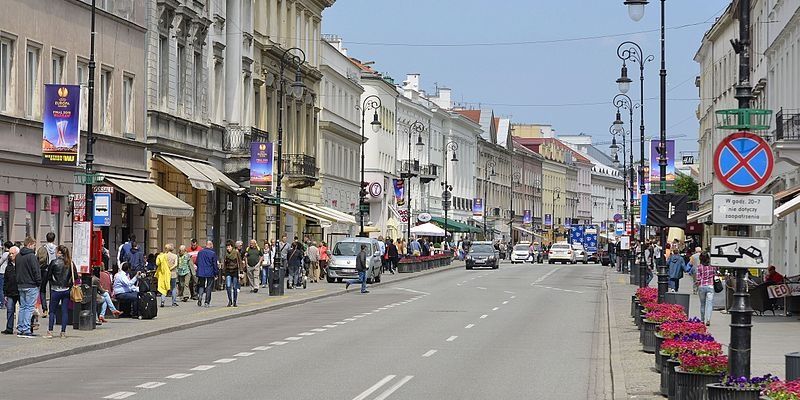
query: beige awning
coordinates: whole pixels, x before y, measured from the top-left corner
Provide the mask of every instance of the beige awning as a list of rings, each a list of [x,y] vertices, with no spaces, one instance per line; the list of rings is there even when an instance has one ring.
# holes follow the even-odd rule
[[[796,195],[795,197],[774,210],[775,217],[779,218],[783,218],[788,215],[800,209],[800,195]]]
[[[107,181],[122,191],[132,196],[146,204],[148,209],[153,213],[157,215],[176,217],[193,217],[193,207],[174,196],[154,183],[106,177]]]
[[[353,216],[325,206],[321,206],[310,204],[304,204],[309,208],[319,213],[320,215],[329,217],[334,221],[340,223],[352,225],[358,225],[355,217]]]
[[[706,222],[712,213],[712,208],[706,208],[708,209],[703,209],[699,211],[688,215],[687,219],[687,223],[697,222],[701,223]]]
[[[786,200],[789,200],[795,196],[800,192],[800,185],[799,185],[792,188],[779,192],[774,195],[774,200],[777,204]]]
[[[313,211],[297,203],[292,202],[288,200],[282,199],[281,202],[281,208],[289,211],[293,213],[302,215],[309,218],[316,220],[320,222],[330,223],[333,219],[324,217]]]
[[[213,166],[203,161],[178,156],[159,153],[157,157],[182,173],[189,179],[190,183],[195,189],[211,191],[215,190],[215,186],[221,186],[230,190],[238,194],[245,190]]]
[[[198,162],[194,162],[194,167],[202,173],[209,178],[217,185],[221,185],[226,187],[230,190],[238,194],[246,190],[240,186],[220,171],[211,165]]]
[[[532,231],[517,225],[513,225],[513,228],[520,231],[536,237],[542,238],[542,236]]]

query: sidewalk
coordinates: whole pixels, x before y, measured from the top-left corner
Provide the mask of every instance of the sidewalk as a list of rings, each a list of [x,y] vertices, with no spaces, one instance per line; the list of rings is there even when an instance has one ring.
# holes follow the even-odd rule
[[[639,331],[630,317],[630,300],[636,289],[635,285],[630,285],[628,276],[608,269],[606,274],[609,302],[609,329],[612,350],[611,355],[615,386],[615,399],[649,399],[664,398],[659,395],[660,376],[654,369],[654,355],[644,353],[639,342]],[[770,373],[782,377],[785,373],[785,365],[784,354],[800,350],[800,343],[796,339],[800,331],[800,323],[796,316],[787,317],[770,313],[766,316],[753,315],[751,367],[751,374],[755,376]],[[714,311],[709,331],[723,346],[723,350],[726,354],[730,340],[730,315],[721,311]],[[681,280],[679,293],[690,293],[690,317],[699,317],[699,297],[691,294],[692,282],[690,277],[686,276]],[[655,277],[650,286],[658,286]]]
[[[78,331],[68,327],[67,332],[68,338],[47,340],[43,338],[29,339],[18,338],[14,335],[0,335],[0,371],[3,371],[51,359],[110,347],[135,340],[235,318],[261,313],[271,310],[305,303],[311,301],[344,294],[345,284],[311,283],[307,289],[287,290],[283,297],[269,297],[267,289],[262,289],[257,293],[249,293],[249,289],[243,287],[239,295],[238,308],[226,308],[227,296],[225,291],[215,291],[212,296],[212,308],[198,307],[194,301],[180,302],[180,306],[159,308],[158,317],[152,320],[141,320],[125,318],[113,319],[92,331]],[[463,262],[455,261],[449,266],[416,273],[394,274],[383,274],[381,283],[372,284],[371,287],[404,281],[431,274],[463,267]],[[48,319],[40,319],[42,326],[36,333],[43,336],[47,330]],[[5,310],[1,312],[5,318]]]

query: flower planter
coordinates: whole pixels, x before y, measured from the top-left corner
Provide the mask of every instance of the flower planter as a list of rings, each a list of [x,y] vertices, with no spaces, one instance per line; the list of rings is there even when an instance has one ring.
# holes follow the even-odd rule
[[[661,369],[661,365],[664,358],[661,353],[661,346],[665,339],[657,333],[655,335],[655,363],[656,371],[660,373]]]
[[[641,332],[641,336],[644,353],[652,354],[656,352],[656,341],[655,334],[659,327],[660,323],[643,320],[644,329]]]
[[[759,400],[761,388],[744,388],[724,386],[715,383],[706,385],[709,400]]]
[[[662,363],[660,393],[665,396],[671,399],[675,399],[675,368],[679,365],[678,361],[665,356]]]
[[[721,377],[717,374],[707,374],[684,372],[679,368],[675,368],[675,398],[683,400],[709,400],[706,385],[719,382]]]

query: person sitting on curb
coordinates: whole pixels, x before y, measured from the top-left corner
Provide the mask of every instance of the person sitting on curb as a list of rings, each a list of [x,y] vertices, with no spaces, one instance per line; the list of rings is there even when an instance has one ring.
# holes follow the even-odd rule
[[[107,322],[105,316],[107,309],[110,309],[112,313],[117,318],[121,313],[114,305],[109,292],[110,287],[106,286],[101,278],[104,272],[107,276],[107,272],[103,271],[101,272],[100,267],[93,267],[92,286],[97,287],[97,296],[96,300],[97,304],[100,304],[100,310],[98,316],[98,322],[103,323]]]
[[[137,281],[142,274],[141,272],[137,272],[132,278],[127,277],[131,266],[125,261],[122,265],[122,269],[115,275],[113,289],[116,300],[129,302],[131,305],[132,315],[139,315],[138,302],[138,295],[139,289],[137,285]]]

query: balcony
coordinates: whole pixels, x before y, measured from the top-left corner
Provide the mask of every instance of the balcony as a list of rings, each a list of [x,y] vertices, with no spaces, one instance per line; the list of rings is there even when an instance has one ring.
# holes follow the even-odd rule
[[[777,158],[784,160],[795,166],[800,166],[800,110],[781,109],[776,115],[774,138],[772,145],[773,149]]]
[[[250,146],[252,142],[266,142],[269,138],[269,134],[265,131],[253,127],[247,126],[232,125],[227,127],[223,142],[223,149],[224,151],[236,154],[246,154],[249,158],[250,150]]]
[[[403,178],[415,177],[419,174],[420,170],[420,165],[418,160],[397,160],[397,171],[399,175]]]
[[[283,168],[282,173],[287,185],[293,188],[303,188],[313,186],[319,178],[318,175],[318,169],[316,163],[316,158],[303,154],[283,154]]]

